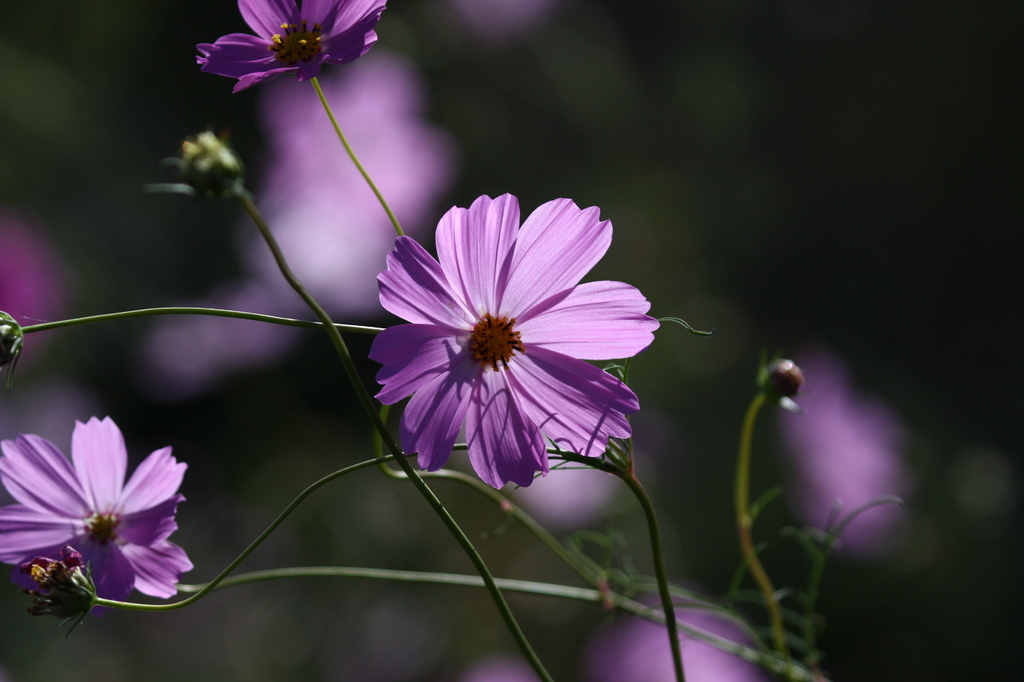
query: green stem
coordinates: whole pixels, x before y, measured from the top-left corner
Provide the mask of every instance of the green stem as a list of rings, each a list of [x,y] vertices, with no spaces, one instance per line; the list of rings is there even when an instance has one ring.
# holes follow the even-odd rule
[[[216,586],[220,589],[280,579],[299,578],[334,577],[373,579],[472,587],[484,587],[482,577],[472,575],[351,567],[289,567],[241,574],[222,581]],[[789,666],[789,662],[772,655],[680,621],[677,626],[685,635],[708,644],[742,659],[762,666],[774,672],[784,672]],[[504,590],[583,601],[598,604],[608,604],[609,594],[601,590],[530,581],[497,578],[496,582]],[[664,625],[665,617],[662,611],[613,592],[611,604],[616,608]],[[145,611],[151,605],[106,601],[101,605]],[[808,669],[797,667],[796,680],[810,682],[817,680]],[[207,589],[208,585],[195,585],[179,584],[178,589],[183,592],[194,592]]]
[[[741,553],[747,566],[765,599],[769,614],[775,650],[784,658],[788,660],[790,656],[785,637],[785,631],[776,592],[754,548],[752,537],[753,518],[750,512],[749,498],[751,447],[752,436],[757,415],[768,398],[763,392],[758,392],[748,408],[741,431],[735,486],[735,506],[738,537]]]
[[[671,649],[677,682],[685,682],[678,630],[679,630],[667,575],[662,544],[657,516],[651,499],[635,475],[635,469],[631,466],[627,471],[618,471],[618,474],[638,499],[647,519],[655,571]]]
[[[572,553],[547,530],[528,514],[499,491],[486,484],[479,479],[460,472],[448,469],[443,469],[433,472],[420,472],[423,478],[434,478],[453,481],[468,486],[498,504],[500,509],[517,520],[553,551],[561,559],[574,570],[588,583],[596,587],[607,586],[604,579]],[[406,479],[406,473],[397,471],[388,466],[383,454],[383,442],[379,433],[374,433],[374,453],[380,461],[380,467],[386,475],[396,478]],[[386,420],[390,406],[382,406],[381,419]],[[465,444],[456,444],[452,449],[465,449]]]
[[[93,605],[147,611],[168,611],[182,608],[198,600],[224,582],[237,566],[241,564],[307,497],[320,487],[346,474],[378,464],[378,460],[374,459],[355,464],[332,473],[320,479],[303,490],[249,546],[214,579],[200,588],[192,596],[181,601],[168,604],[141,604],[96,598]]]
[[[524,635],[494,579],[475,547],[440,501],[407,460],[398,444],[391,436],[376,409],[370,396],[362,382],[346,344],[328,314],[305,288],[291,270],[268,226],[250,197],[246,194],[236,197],[258,229],[271,251],[284,278],[321,321],[339,356],[340,360],[361,404],[384,443],[415,487],[427,501],[464,550],[483,580],[510,632],[539,677],[545,682],[553,681]]]
[[[158,307],[89,316],[21,327],[24,333],[29,333],[107,321],[155,315],[201,315],[249,320],[303,328],[320,328],[322,323],[248,312],[200,307]],[[356,325],[334,324],[340,331],[362,334],[378,334],[382,328]]]
[[[398,236],[402,236],[405,234],[396,216],[379,190],[359,160],[343,133],[316,77],[312,77],[311,81],[340,141],[351,159],[375,195],[388,216]]]

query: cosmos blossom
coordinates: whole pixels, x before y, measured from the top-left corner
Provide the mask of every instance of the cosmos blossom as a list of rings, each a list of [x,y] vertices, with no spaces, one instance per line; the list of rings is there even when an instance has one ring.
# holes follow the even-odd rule
[[[287,72],[295,72],[300,82],[318,76],[322,63],[349,63],[365,54],[377,39],[374,29],[385,7],[385,0],[304,0],[300,9],[294,0],[239,0],[239,9],[246,22],[257,35],[235,33],[222,36],[214,44],[203,43],[196,46],[201,55],[196,57],[202,71],[239,79],[232,91],[239,91]]]
[[[788,490],[795,513],[802,522],[821,528],[827,527],[837,511],[844,514],[882,495],[905,495],[912,489],[912,480],[902,453],[905,430],[896,414],[884,403],[854,389],[843,361],[830,350],[814,349],[796,355],[806,378],[806,389],[797,397],[802,410],[799,414],[784,413],[780,418],[780,431],[791,458],[794,481]],[[839,555],[866,558],[882,555],[892,548],[893,533],[905,520],[905,513],[890,505],[873,508],[859,515],[840,535],[844,551]]]
[[[111,418],[100,420],[94,417],[84,424],[77,421],[72,438],[71,461],[46,439],[33,435],[20,435],[15,441],[3,440],[0,462],[0,481],[19,503],[0,508],[0,561],[16,565],[12,578],[18,584],[30,589],[36,586],[17,566],[37,556],[57,556],[66,544],[82,553],[84,562],[90,566],[98,597],[123,601],[134,588],[150,596],[168,598],[177,592],[175,585],[182,573],[193,567],[183,550],[166,539],[178,527],[174,519],[177,505],[185,498],[177,492],[187,466],[173,458],[170,446],[154,452],[143,461],[125,484],[127,453],[122,434]]]
[[[577,283],[607,251],[613,230],[609,221],[600,221],[598,208],[579,209],[570,199],[553,200],[537,208],[521,227],[518,200],[507,194],[495,199],[482,195],[467,209],[454,207],[443,216],[436,231],[437,261],[412,238],[399,237],[378,280],[382,306],[412,324],[392,326],[376,336],[369,356],[383,365],[376,378],[384,387],[376,397],[390,405],[412,394],[401,420],[400,435],[405,450],[419,453],[419,467],[435,471],[445,463],[464,422],[471,464],[484,481],[498,489],[508,481],[528,487],[536,472],[548,473],[545,437],[560,447],[587,456],[601,456],[610,437],[628,437],[632,431],[625,416],[640,409],[635,394],[617,378],[584,361],[631,357],[648,346],[659,323],[645,314],[651,305],[635,287],[619,282]]]
[[[376,277],[394,243],[394,230],[381,205],[345,153],[313,90],[280,80],[259,88],[260,121],[266,148],[256,192],[262,212],[296,275],[331,315],[349,322],[368,322],[381,314]],[[346,68],[327,72],[320,79],[323,90],[352,145],[410,236],[418,235],[437,222],[437,197],[449,188],[455,175],[457,155],[454,139],[426,119],[428,104],[426,86],[415,66],[399,56],[380,49]],[[158,400],[181,401],[220,387],[226,376],[281,363],[310,335],[297,329],[248,321],[198,316],[165,316],[156,320],[139,356],[141,387]],[[239,253],[244,275],[221,284],[198,300],[178,301],[182,304],[246,310],[288,317],[308,316],[308,309],[285,282],[265,244],[247,219],[239,225]],[[185,362],[180,349],[190,348]]]
[[[663,626],[638,618],[627,618],[597,633],[587,649],[584,658],[584,674],[582,679],[588,682],[619,682],[626,679],[635,682],[671,682],[675,677],[671,651]],[[683,664],[687,682],[766,682],[771,678],[756,665],[698,640],[681,636]],[[696,609],[683,609],[680,618],[688,624],[737,642],[745,643],[745,637],[737,626],[715,613]]]

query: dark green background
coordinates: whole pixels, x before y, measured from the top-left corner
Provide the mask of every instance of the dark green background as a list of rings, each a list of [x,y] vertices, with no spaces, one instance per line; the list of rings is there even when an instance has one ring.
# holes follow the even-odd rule
[[[1019,109],[1023,11],[1019,3],[984,0],[969,3],[711,0],[630,2],[565,0],[550,20],[519,40],[489,47],[458,24],[442,2],[393,1],[379,25],[379,47],[403,53],[420,67],[429,85],[430,118],[459,142],[460,178],[436,210],[508,191],[518,196],[525,212],[555,196],[598,207],[615,225],[615,244],[593,276],[632,282],[648,295],[655,315],[675,315],[717,333],[708,340],[668,328],[633,366],[633,383],[649,415],[669,440],[648,444],[647,476],[668,527],[672,574],[720,594],[738,560],[729,513],[735,440],[760,353],[824,343],[846,358],[860,388],[889,402],[908,428],[907,454],[916,478],[906,545],[886,562],[838,562],[829,569],[821,602],[829,624],[822,642],[834,680],[996,680],[1017,667],[1021,628],[1019,507],[1014,506],[998,532],[979,533],[954,497],[956,462],[971,448],[993,450],[1011,462],[1010,491],[1019,498],[1022,396],[1020,300],[1024,176]],[[0,10],[0,203],[41,216],[74,274],[66,312],[78,315],[173,303],[200,295],[239,271],[233,244],[237,207],[143,194],[142,184],[166,179],[157,165],[188,133],[228,127],[243,159],[260,151],[253,90],[232,96],[230,80],[198,72],[193,45],[245,28],[232,0],[88,0],[84,2],[4,3]],[[452,680],[477,657],[514,648],[484,593],[445,588],[309,580],[224,591],[184,611],[161,615],[116,613],[88,622],[66,640],[51,619],[28,619],[13,585],[0,595],[0,663],[15,680],[245,679]],[[176,536],[198,566],[186,579],[208,579],[314,477],[366,457],[370,437],[324,339],[311,332],[301,351],[274,371],[236,375],[218,392],[181,405],[152,404],[134,388],[131,358],[149,323],[143,319],[56,332],[0,400],[3,410],[36,381],[64,375],[90,386],[123,430],[135,457],[168,443],[189,466]],[[366,471],[320,492],[249,563],[250,568],[324,563],[469,572],[468,564],[421,500],[408,488]],[[597,608],[514,596],[524,627],[558,680],[573,680],[588,634],[609,617]],[[516,528],[480,545],[497,574],[537,579],[572,580],[527,534]],[[469,491],[438,484],[441,495],[475,538],[503,520]],[[761,491],[782,478],[773,415],[758,433],[755,487]],[[640,569],[650,570],[636,505],[624,497],[610,517]],[[802,580],[805,560],[795,547],[780,542],[765,558],[779,583]],[[764,537],[792,519],[780,504],[760,521]],[[801,30],[798,18],[823,12],[816,31]],[[369,342],[356,338],[353,349],[364,356]]]

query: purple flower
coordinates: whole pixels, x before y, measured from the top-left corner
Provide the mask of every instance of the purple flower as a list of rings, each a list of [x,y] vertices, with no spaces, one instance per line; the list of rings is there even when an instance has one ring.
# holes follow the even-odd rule
[[[798,414],[785,413],[780,418],[781,434],[792,459],[795,481],[788,487],[795,514],[805,523],[824,529],[837,509],[848,512],[868,501],[886,494],[904,494],[910,490],[910,478],[902,457],[903,428],[892,410],[877,400],[859,394],[852,388],[842,361],[830,351],[817,350],[795,355],[806,379],[805,389],[796,397],[803,411]],[[868,556],[885,552],[894,529],[905,518],[900,509],[887,505],[870,509],[856,518],[841,535],[844,549],[855,555]]]
[[[620,282],[576,283],[597,263],[611,243],[611,222],[599,220],[599,208],[580,209],[569,199],[558,199],[539,206],[520,228],[517,198],[507,194],[494,199],[482,195],[469,209],[454,207],[443,216],[436,231],[437,261],[412,238],[399,237],[387,259],[387,269],[378,276],[381,303],[387,310],[414,324],[393,326],[376,336],[369,356],[384,365],[376,377],[384,387],[376,397],[390,405],[413,393],[401,420],[401,441],[408,452],[419,452],[419,467],[435,471],[446,462],[461,427],[465,422],[470,461],[483,480],[496,488],[509,481],[528,487],[536,472],[548,472],[545,436],[559,446],[585,456],[600,456],[610,437],[629,437],[631,430],[625,415],[639,410],[638,398],[620,380],[581,359],[604,360],[633,356],[648,346],[659,323],[645,314],[651,305],[636,288]]]
[[[628,618],[598,633],[586,651],[583,680],[587,682],[670,682],[675,679],[673,662],[665,627],[640,618]],[[683,664],[687,682],[767,682],[770,678],[759,667],[703,642],[681,635]],[[744,637],[737,626],[712,613],[695,609],[682,610],[681,620],[695,626],[731,640],[743,643]]]
[[[374,29],[385,7],[385,0],[303,0],[301,11],[294,0],[239,0],[239,9],[246,22],[258,35],[234,33],[219,38],[214,44],[203,43],[196,46],[201,55],[196,58],[203,71],[240,79],[232,91],[236,92],[290,71],[296,71],[298,80],[304,81],[317,76],[323,63],[345,63],[353,61],[367,52],[377,38]]]
[[[537,678],[536,674],[530,666],[522,659],[503,655],[494,655],[476,663],[460,678],[459,682],[535,682]]]
[[[560,2],[560,0],[449,0],[449,4],[462,21],[473,31],[473,36],[490,43],[502,43],[526,33],[546,18]]]
[[[0,269],[0,310],[9,313],[23,324],[49,319],[60,311],[63,295],[63,271],[59,260],[45,236],[45,231],[37,222],[24,219],[10,212],[0,209],[0,243],[3,249],[3,265]]]
[[[260,89],[260,116],[267,147],[258,193],[261,209],[295,273],[331,314],[344,316],[346,322],[358,321],[381,312],[375,278],[394,243],[394,230],[380,204],[343,149],[312,88],[291,89],[288,82],[276,82]],[[457,161],[453,139],[425,119],[426,95],[422,77],[408,61],[385,51],[377,51],[347,69],[331,72],[321,79],[323,90],[349,140],[409,234],[421,232],[431,214],[436,217],[436,198],[450,187]],[[301,330],[239,320],[194,316],[167,316],[157,321],[142,350],[139,376],[148,392],[162,400],[182,400],[215,388],[226,374],[276,364],[291,355],[296,345],[311,335]],[[309,311],[284,281],[265,244],[246,219],[240,241],[246,275],[210,293],[197,304],[288,316],[309,318]]]
[[[554,469],[547,477],[528,488],[515,491],[514,500],[547,526],[566,529],[577,528],[589,524],[606,513],[613,499],[622,486],[617,477],[609,473],[577,465],[571,465]]]
[[[71,463],[50,441],[35,435],[20,435],[15,441],[3,440],[0,462],[0,481],[19,503],[0,508],[0,561],[18,566],[36,556],[55,556],[66,543],[78,549],[90,567],[99,597],[123,601],[134,588],[148,595],[165,598],[175,595],[180,574],[193,568],[184,551],[166,539],[177,527],[174,517],[177,505],[185,498],[177,492],[187,466],[171,456],[171,447],[157,450],[145,459],[125,485],[127,454],[122,434],[112,420],[91,418],[87,424],[77,422],[72,436]],[[30,589],[35,584],[15,567],[13,581]]]

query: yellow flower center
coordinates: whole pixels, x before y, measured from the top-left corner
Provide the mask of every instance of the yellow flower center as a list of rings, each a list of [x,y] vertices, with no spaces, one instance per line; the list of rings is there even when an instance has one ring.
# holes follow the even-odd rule
[[[272,42],[268,49],[275,52],[276,59],[289,65],[293,65],[300,61],[308,61],[322,49],[321,42],[322,26],[315,23],[312,31],[307,30],[306,20],[302,20],[300,24],[282,24],[281,27],[284,31],[284,35],[276,34],[272,37]]]
[[[48,576],[48,570],[38,564],[32,564],[30,571],[30,576],[35,582],[41,585]]]
[[[486,365],[491,365],[494,371],[498,371],[499,361],[507,370],[509,361],[515,352],[526,353],[520,336],[520,332],[513,329],[516,322],[515,318],[510,319],[503,317],[496,318],[489,314],[485,314],[481,320],[473,327],[470,343],[470,348],[474,359],[479,361]]]
[[[119,519],[114,513],[95,513],[86,519],[86,523],[87,529],[91,537],[98,542],[103,543],[111,539],[116,537],[115,529],[119,524]]]

